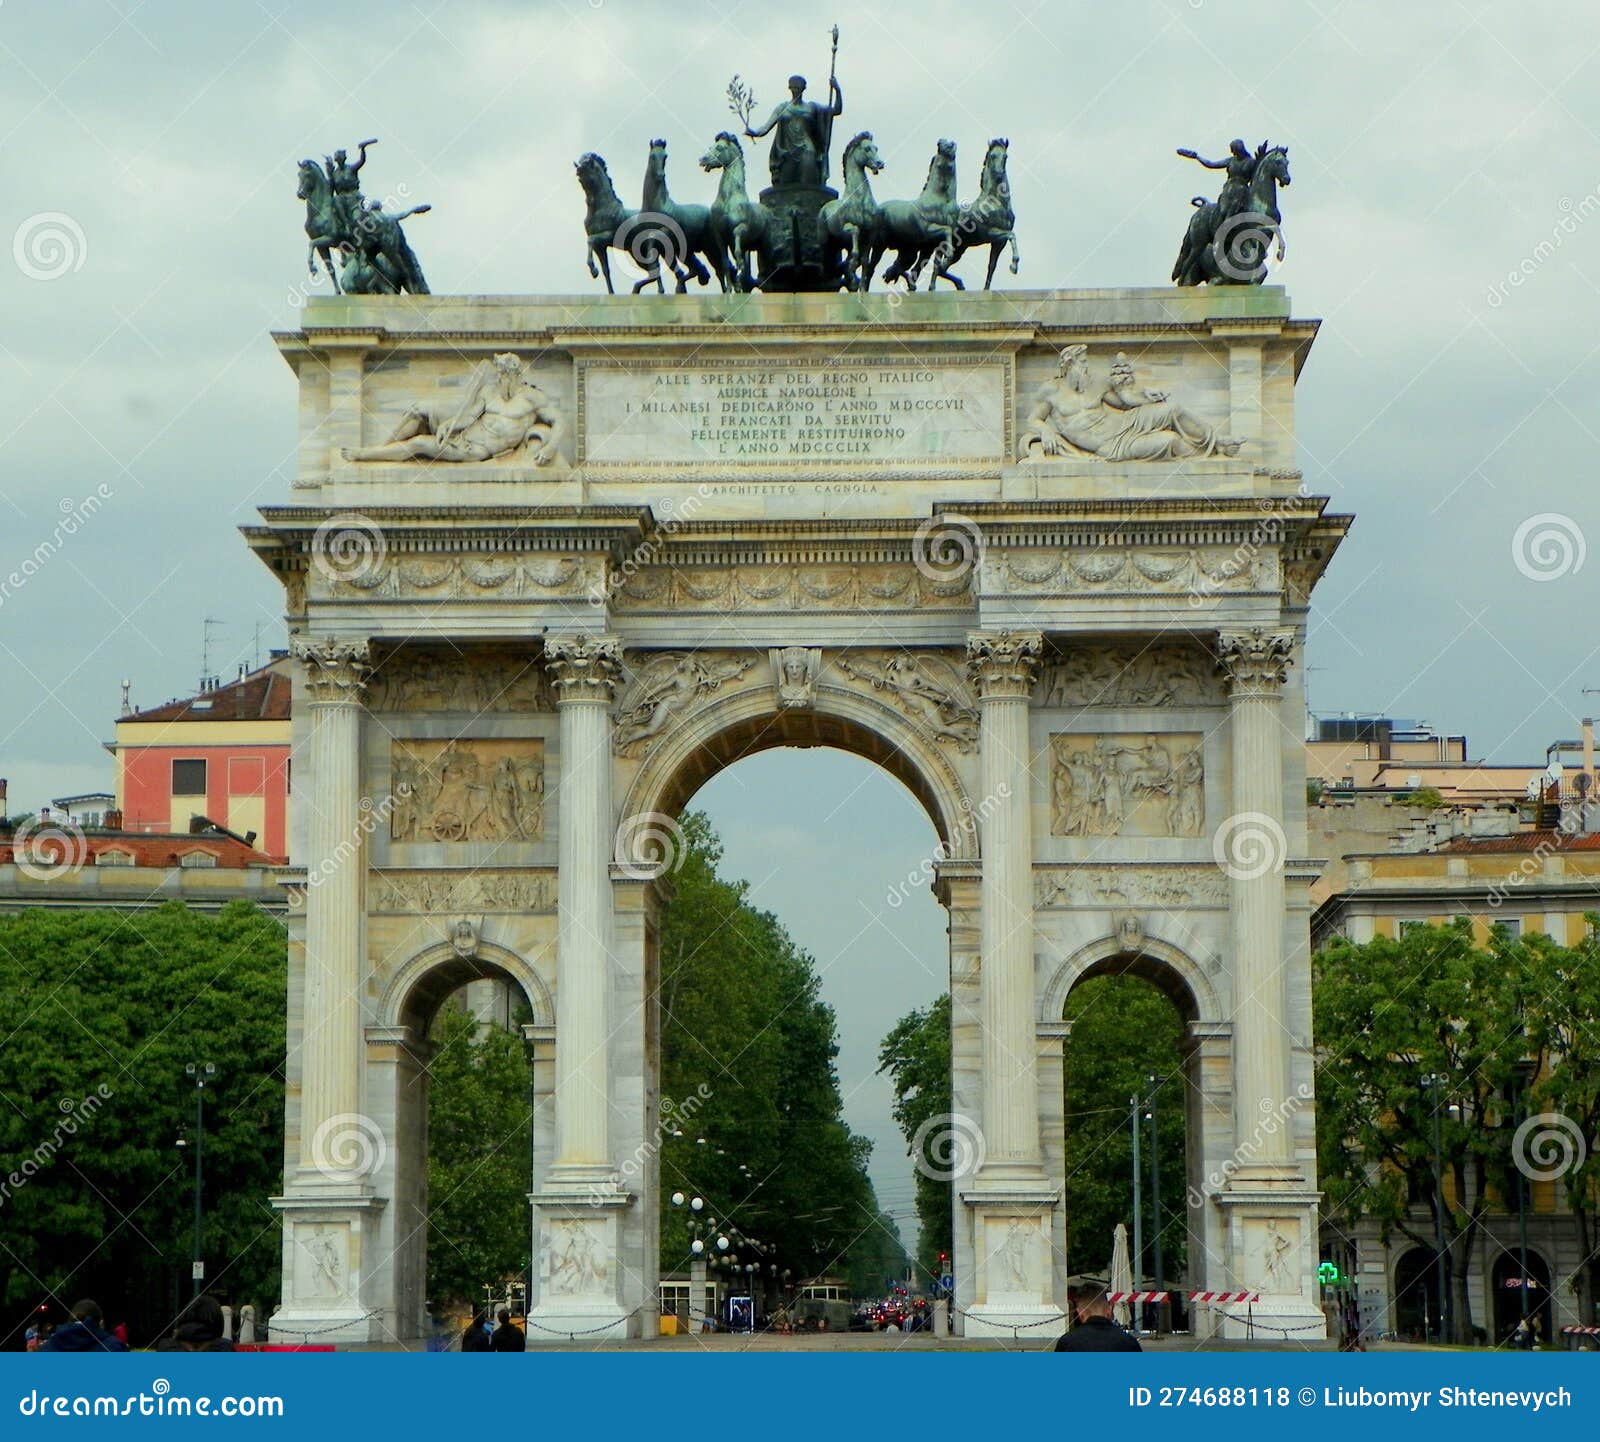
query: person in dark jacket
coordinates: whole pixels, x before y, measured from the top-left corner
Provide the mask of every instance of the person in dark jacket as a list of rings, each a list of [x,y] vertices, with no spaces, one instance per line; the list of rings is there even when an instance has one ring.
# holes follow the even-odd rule
[[[490,1350],[497,1352],[521,1352],[526,1350],[526,1337],[522,1330],[512,1323],[508,1309],[501,1306],[496,1315],[496,1325],[490,1340]]]
[[[104,1329],[102,1311],[97,1303],[88,1298],[76,1303],[72,1309],[72,1321],[56,1331],[38,1347],[40,1352],[127,1352],[127,1346]]]
[[[490,1350],[490,1339],[485,1329],[486,1318],[482,1312],[476,1312],[462,1334],[460,1349],[463,1353],[470,1352],[486,1352]]]
[[[234,1344],[224,1336],[223,1316],[220,1304],[211,1294],[202,1294],[193,1298],[180,1315],[171,1333],[156,1343],[154,1350],[161,1352],[235,1352]]]
[[[1138,1339],[1117,1325],[1112,1318],[1112,1307],[1105,1291],[1098,1288],[1083,1295],[1075,1301],[1077,1325],[1058,1340],[1054,1348],[1056,1352],[1143,1352]]]

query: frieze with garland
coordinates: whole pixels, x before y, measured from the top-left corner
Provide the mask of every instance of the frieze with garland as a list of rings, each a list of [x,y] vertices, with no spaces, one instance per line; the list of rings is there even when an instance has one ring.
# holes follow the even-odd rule
[[[1213,866],[1151,866],[1147,865],[1087,866],[1037,868],[1034,873],[1035,907],[1040,910],[1128,905],[1165,907],[1190,906],[1225,908],[1229,903],[1229,882],[1224,872]]]
[[[375,870],[369,873],[368,910],[375,914],[486,912],[550,913],[556,909],[557,879],[555,869],[543,870],[477,868],[459,871]]]
[[[656,565],[641,568],[616,587],[612,605],[616,611],[730,609],[769,611],[911,611],[937,607],[958,609],[972,605],[971,573],[945,578],[930,577],[909,563],[864,563],[853,565],[800,564],[709,566]]]

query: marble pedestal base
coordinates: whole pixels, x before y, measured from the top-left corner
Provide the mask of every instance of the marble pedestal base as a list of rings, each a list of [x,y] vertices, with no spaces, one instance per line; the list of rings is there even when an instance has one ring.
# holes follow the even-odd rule
[[[967,1337],[1052,1338],[1065,1330],[1065,1315],[1055,1303],[1050,1222],[1061,1197],[1053,1188],[1025,1184],[961,1193],[961,1200],[971,1209],[975,1275],[971,1302],[962,1317],[962,1334]]]
[[[1303,1176],[1246,1182],[1238,1178],[1212,1200],[1225,1214],[1229,1279],[1211,1289],[1258,1292],[1260,1300],[1250,1304],[1201,1304],[1196,1308],[1195,1335],[1292,1343],[1321,1342],[1328,1334],[1317,1283],[1319,1193],[1306,1189]]]
[[[641,1314],[631,1313],[622,1300],[621,1229],[623,1216],[634,1200],[631,1194],[616,1190],[613,1178],[584,1185],[552,1187],[532,1196],[538,1266],[535,1299],[528,1316],[529,1343],[626,1339],[643,1335]]]
[[[343,1193],[326,1186],[309,1195],[288,1194],[270,1199],[283,1218],[282,1305],[268,1320],[269,1337],[273,1343],[366,1343],[392,1338],[395,1319],[374,1299],[388,1295],[387,1259],[373,1255],[379,1213],[385,1205],[384,1199],[356,1191]]]

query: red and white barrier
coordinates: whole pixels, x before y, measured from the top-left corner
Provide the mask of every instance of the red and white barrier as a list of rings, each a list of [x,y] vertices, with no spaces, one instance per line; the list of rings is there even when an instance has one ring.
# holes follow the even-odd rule
[[[1571,1325],[1561,1328],[1563,1335],[1573,1335],[1600,1336],[1600,1326],[1588,1326]]]
[[[1190,1302],[1225,1304],[1247,1303],[1252,1304],[1260,1301],[1260,1293],[1240,1291],[1202,1291],[1188,1293]]]
[[[1138,1304],[1167,1302],[1169,1294],[1166,1290],[1153,1291],[1107,1292],[1107,1300],[1114,1304],[1123,1303]]]

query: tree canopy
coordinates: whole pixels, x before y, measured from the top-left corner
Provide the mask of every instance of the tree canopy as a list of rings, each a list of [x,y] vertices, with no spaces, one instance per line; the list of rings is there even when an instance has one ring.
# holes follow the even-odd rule
[[[1487,947],[1476,944],[1467,919],[1444,926],[1410,926],[1399,936],[1355,944],[1339,939],[1316,955],[1313,994],[1318,1053],[1318,1137],[1321,1180],[1334,1221],[1375,1217],[1386,1240],[1398,1234],[1431,1251],[1442,1207],[1456,1341],[1471,1341],[1475,1324],[1468,1275],[1487,1216],[1514,1206],[1519,1161],[1516,1130],[1521,1114],[1551,1113],[1550,1136],[1588,1137],[1600,1121],[1600,1071],[1595,1022],[1600,995],[1594,944],[1568,949],[1539,934],[1516,939],[1497,929]],[[1586,1239],[1591,1233],[1596,1164],[1571,1145],[1569,1163],[1553,1156],[1549,1174],[1564,1187]],[[1443,1189],[1434,1185],[1436,1122]],[[1593,1283],[1586,1270],[1577,1280],[1585,1293]]]
[[[174,902],[143,912],[33,909],[0,917],[0,995],[8,1000],[0,1056],[0,1294],[8,1308],[7,1333],[40,1301],[62,1313],[83,1295],[99,1300],[110,1323],[126,1319],[136,1344],[161,1335],[190,1291],[196,1091],[185,1066],[210,1062],[218,1071],[205,1093],[203,1248],[207,1289],[236,1303],[254,1302],[264,1318],[277,1295],[281,1231],[268,1199],[282,1184],[286,937],[280,923],[243,901],[206,916]]]

